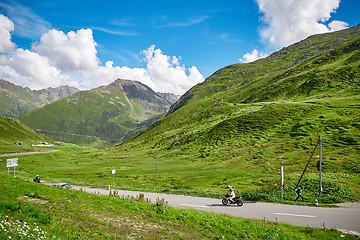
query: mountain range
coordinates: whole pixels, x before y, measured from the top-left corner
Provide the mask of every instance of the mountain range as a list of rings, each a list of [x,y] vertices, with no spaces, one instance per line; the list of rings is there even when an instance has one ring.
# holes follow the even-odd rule
[[[19,86],[4,80],[0,79],[0,117],[17,117],[23,114],[65,97],[70,96],[75,93],[79,91],[77,88],[66,86],[62,86],[55,88],[50,88],[39,90],[31,90],[30,88],[26,87]]]
[[[113,143],[123,141],[139,133],[156,121],[166,113],[173,102],[177,98],[174,94],[160,95],[142,83],[134,81],[119,79],[109,85],[86,91],[81,91],[52,103],[25,114],[19,117],[23,123],[39,132],[43,133],[53,139],[81,144],[82,143],[95,143],[97,145],[103,140]]]

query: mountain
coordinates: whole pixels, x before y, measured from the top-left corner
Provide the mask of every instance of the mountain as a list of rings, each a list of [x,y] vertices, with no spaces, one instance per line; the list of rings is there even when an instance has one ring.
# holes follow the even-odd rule
[[[49,88],[41,90],[32,90],[27,87],[25,88],[22,87],[1,79],[0,80],[0,117],[16,117],[21,115],[25,113],[38,108],[62,98],[69,96],[79,91],[78,89],[71,87],[66,86],[62,86],[55,88]]]
[[[35,90],[35,91],[46,104],[54,102],[58,100],[72,95],[80,91],[79,90],[79,89],[73,87],[65,86],[59,86],[61,87],[54,88],[50,88],[39,90]]]
[[[109,85],[86,91],[79,92],[69,97],[56,101],[41,108],[23,115],[20,118],[26,125],[58,140],[67,141],[78,143],[90,143],[101,139],[112,142],[120,142],[137,134],[153,123],[166,113],[172,103],[166,99],[163,98],[145,85],[139,82],[119,79]]]
[[[321,135],[326,154],[323,160],[324,168],[330,172],[360,172],[358,156],[360,147],[360,24],[358,26],[341,31],[312,36],[277,52],[266,58],[251,63],[230,65],[217,71],[203,82],[193,87],[176,102],[171,107],[166,117],[162,119],[141,134],[117,146],[118,151],[126,151],[141,142],[142,149],[147,149],[154,154],[166,151],[166,158],[187,159],[198,162],[196,168],[222,172],[216,173],[221,176],[228,175],[236,182],[242,183],[238,175],[247,174],[250,168],[264,176],[284,164],[291,173],[301,170]],[[221,182],[221,177],[213,179]],[[312,168],[316,172],[316,166]]]
[[[172,93],[163,93],[157,92],[161,97],[166,99],[172,103],[174,103],[181,97]]]

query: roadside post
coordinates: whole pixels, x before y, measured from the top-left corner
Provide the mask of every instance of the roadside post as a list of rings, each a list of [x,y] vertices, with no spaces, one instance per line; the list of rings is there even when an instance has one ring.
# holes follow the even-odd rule
[[[113,180],[113,189],[114,187],[114,176],[116,172],[116,169],[114,169],[112,170]]]
[[[284,168],[285,167],[281,166],[281,201],[283,201],[283,195],[284,181]]]
[[[322,190],[323,192],[322,185],[322,136],[319,137],[320,148],[320,152],[319,167],[319,197],[323,196],[322,195]]]
[[[15,169],[17,165],[18,167],[18,158],[14,158],[10,159],[7,159],[7,163],[8,173],[9,175],[9,169],[10,167],[14,167],[14,177],[15,175]]]

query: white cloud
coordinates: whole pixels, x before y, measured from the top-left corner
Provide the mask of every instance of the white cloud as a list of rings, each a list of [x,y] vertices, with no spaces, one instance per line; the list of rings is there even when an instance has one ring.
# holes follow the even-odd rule
[[[195,66],[188,69],[180,65],[180,58],[174,57],[176,56],[171,57],[163,54],[160,49],[155,49],[155,45],[151,45],[147,50],[143,50],[144,60],[147,63],[146,68],[130,68],[126,66],[118,67],[120,66],[113,66],[113,62],[111,61],[106,62],[105,66],[99,66],[95,69],[91,71],[84,71],[79,85],[89,88],[96,86],[108,84],[119,78],[137,81],[141,82],[158,92],[171,92],[180,95],[184,93],[190,88],[196,84],[204,81],[204,78]]]
[[[143,68],[130,68],[126,66],[118,67],[120,66],[113,66],[113,61],[109,61],[103,66],[99,66],[95,69],[90,71],[83,71],[79,77],[78,75],[76,79],[78,80],[79,84],[82,88],[89,89],[99,86],[103,85],[107,85],[119,78],[129,80],[139,81],[143,83],[153,89],[155,87],[149,76],[147,71]]]
[[[188,69],[189,74],[187,76],[187,71],[185,67],[180,65],[180,59],[174,56],[172,57],[163,54],[160,49],[155,49],[154,44],[142,52],[145,56],[145,60],[147,63],[146,69],[154,85],[154,90],[162,92],[172,92],[176,94],[183,94],[187,90],[196,84],[202,82],[204,78],[195,66]]]
[[[0,55],[0,78],[7,80],[20,85],[34,89],[40,89],[46,87],[56,87],[64,84],[68,82],[68,77],[66,74],[62,74],[56,67],[52,66],[48,58],[40,55],[37,53],[19,48],[15,50],[15,44],[11,40],[11,36],[10,32],[14,30],[14,23],[5,16],[0,14],[0,52],[7,53],[6,55]]]
[[[268,26],[261,29],[261,35],[264,40],[270,42],[271,45],[275,47],[280,47],[287,46],[303,39],[311,35],[328,32],[330,31],[344,29],[348,25],[344,22],[338,21],[333,21],[328,26],[324,23],[330,19],[331,15],[339,6],[340,0],[257,0],[259,7],[259,9],[264,15],[262,19]]]
[[[330,22],[328,25],[330,29],[330,31],[336,31],[341,30],[347,28],[348,24],[348,23],[342,21],[338,21],[337,20]]]
[[[66,72],[70,71],[83,70],[92,70],[96,69],[100,62],[97,56],[96,43],[93,38],[92,29],[81,29],[76,32],[70,31],[66,36],[64,32],[56,30],[52,30],[42,35],[40,39],[40,43],[33,46],[33,50],[37,52],[43,56],[46,56],[54,62],[55,66],[61,70]]]
[[[251,53],[247,53],[243,55],[242,59],[239,59],[239,61],[243,63],[247,63],[255,61],[259,59],[267,57],[268,55],[264,53],[257,51],[259,50],[254,49]]]
[[[1,14],[0,15],[0,53],[6,53],[11,51],[15,48],[15,44],[11,41],[11,36],[10,31],[11,33],[14,29],[14,25],[12,21],[10,20],[5,16]]]
[[[31,51],[18,48],[12,56],[8,58],[3,55],[0,59],[0,78],[7,80],[20,85],[29,87],[32,89],[39,89],[47,87],[55,87],[66,84],[68,80],[68,76],[63,74],[56,68],[50,65],[48,58]]]
[[[84,89],[89,89],[104,85],[109,84],[119,78],[139,81],[147,85],[155,91],[164,92],[171,92],[177,94],[182,94],[196,84],[202,82],[204,78],[195,66],[187,69],[180,62],[181,58],[168,56],[162,53],[160,49],[155,49],[154,45],[141,52],[146,63],[146,68],[132,68],[125,66],[113,66],[113,62],[109,61],[103,66],[97,56],[96,43],[91,29],[81,29],[75,32],[72,31],[66,34],[64,32],[56,30],[50,30],[42,35],[39,42],[33,44],[31,51],[19,48],[7,55],[0,55],[0,78],[7,80],[20,85],[29,87],[32,89],[38,89],[63,85],[68,85]],[[10,32],[14,27],[12,22],[4,16],[0,23],[7,23],[0,26],[0,34],[2,29],[5,29],[5,34],[6,38],[1,39],[1,43],[11,47],[11,37]],[[8,21],[2,21],[4,19]]]

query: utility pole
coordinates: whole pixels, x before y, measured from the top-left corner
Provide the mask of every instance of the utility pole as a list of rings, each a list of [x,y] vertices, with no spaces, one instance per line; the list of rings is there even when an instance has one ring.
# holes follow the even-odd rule
[[[113,180],[113,189],[114,187],[114,176],[116,172],[116,169],[114,169],[112,170]]]
[[[300,178],[297,184],[296,185],[295,189],[297,188],[300,183],[301,180],[310,162],[310,161],[312,158],[315,152],[315,151],[317,148],[320,142],[320,139],[319,139],[312,153],[311,154],[311,155],[306,165]]]
[[[319,197],[321,197],[322,193],[322,138],[321,135],[319,139],[320,149],[320,153],[319,168]]]
[[[158,179],[158,165],[157,156],[155,153],[156,165],[156,182]]]
[[[284,181],[284,168],[285,167],[281,166],[281,201],[283,201],[283,195]]]

